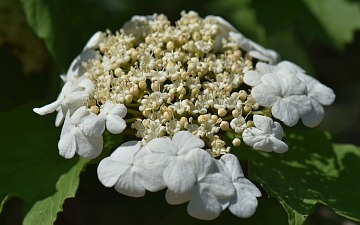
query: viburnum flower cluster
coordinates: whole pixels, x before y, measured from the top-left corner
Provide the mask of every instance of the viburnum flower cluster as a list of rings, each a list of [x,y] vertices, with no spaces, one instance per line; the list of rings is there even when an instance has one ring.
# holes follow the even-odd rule
[[[221,17],[215,16],[200,17],[196,12],[181,12],[181,18],[173,26],[164,15],[135,16],[117,32],[97,32],[90,39],[80,54],[75,58],[66,74],[60,76],[65,83],[56,101],[40,108],[35,108],[34,112],[43,115],[57,111],[56,126],[63,126],[58,146],[60,155],[71,159],[76,153],[85,158],[96,158],[102,152],[103,144],[102,135],[106,128],[110,133],[118,134],[126,131],[133,139],[117,148],[111,155],[100,162],[98,169],[99,180],[107,187],[114,186],[117,191],[128,196],[139,197],[145,195],[146,190],[153,192],[167,188],[165,197],[167,202],[174,205],[188,202],[187,213],[196,218],[206,220],[215,219],[226,207],[236,216],[244,218],[249,217],[256,211],[258,197],[262,196],[260,190],[244,176],[238,159],[229,150],[237,151],[242,141],[255,149],[268,152],[285,153],[289,148],[282,140],[284,134],[280,123],[292,127],[301,119],[305,126],[312,127],[319,125],[324,116],[324,105],[330,105],[336,97],[332,90],[305,73],[300,67],[288,61],[279,61],[280,57],[275,51],[267,49],[247,38]],[[231,135],[232,143],[226,142]]]

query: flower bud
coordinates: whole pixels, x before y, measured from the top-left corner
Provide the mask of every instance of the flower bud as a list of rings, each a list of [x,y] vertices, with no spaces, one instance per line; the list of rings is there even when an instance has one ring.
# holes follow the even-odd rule
[[[240,145],[241,144],[241,140],[237,138],[234,138],[232,142],[232,144],[236,147]]]
[[[229,129],[229,123],[226,121],[222,121],[220,124],[220,126],[221,130],[226,131]]]
[[[218,114],[220,117],[224,117],[227,113],[226,109],[222,108],[219,108],[218,110]]]

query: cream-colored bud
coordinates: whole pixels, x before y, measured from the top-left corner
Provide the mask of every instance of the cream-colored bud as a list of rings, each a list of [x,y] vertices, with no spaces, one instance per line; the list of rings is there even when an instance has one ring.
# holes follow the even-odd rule
[[[177,92],[182,95],[185,95],[186,93],[186,89],[182,86],[181,86],[177,88]]]
[[[131,95],[126,95],[125,97],[125,101],[126,103],[130,103],[133,99],[133,96]]]
[[[161,56],[162,49],[158,47],[154,49],[154,53],[155,57],[160,58]]]
[[[194,71],[195,71],[196,67],[197,66],[193,63],[189,63],[188,67],[188,71],[191,71],[189,72]]]
[[[170,36],[166,33],[164,33],[162,39],[163,37],[163,42],[166,42],[164,43],[171,41],[171,36]]]
[[[146,110],[142,112],[142,113],[144,117],[148,117],[151,113],[150,111]]]
[[[201,34],[197,31],[195,31],[192,36],[192,38],[194,41],[198,41],[201,40]]]
[[[220,117],[224,117],[227,113],[226,109],[222,108],[219,108],[218,110],[218,114]]]
[[[232,90],[232,85],[230,84],[224,87],[224,91],[229,92],[233,91]]]
[[[189,78],[190,74],[190,73],[185,71],[181,73],[181,78],[182,80],[186,80],[188,76]]]
[[[165,112],[164,112],[163,116],[166,121],[167,121],[171,120],[172,116],[172,113],[168,111],[167,111]]]
[[[210,40],[211,39],[209,35],[204,35],[202,38],[202,40],[206,42]]]
[[[259,106],[259,103],[255,103],[252,107],[254,110],[258,110]]]
[[[229,123],[227,121],[223,121],[220,123],[220,127],[223,131],[227,131],[229,128]]]
[[[171,41],[170,41],[166,44],[166,48],[169,52],[170,51],[174,50],[175,46],[173,42]]]
[[[180,126],[185,128],[185,124],[188,123],[188,119],[185,117],[181,117],[180,122]]]
[[[250,120],[248,122],[247,120],[246,126],[249,127],[254,127],[254,122]]]
[[[239,93],[239,97],[241,101],[245,101],[245,99],[246,99],[248,95],[246,91],[244,90],[240,90]]]
[[[138,59],[139,52],[138,51],[134,49],[134,50],[131,51],[131,58],[134,62],[135,61]]]
[[[151,88],[155,93],[155,91],[159,91],[160,89],[160,82],[159,81],[155,81],[151,83]]]
[[[108,50],[108,46],[106,44],[102,43],[103,44],[100,44],[99,48],[100,52],[104,53]]]
[[[238,109],[234,109],[232,112],[232,114],[234,118],[238,118],[240,114],[240,111]]]
[[[147,44],[151,44],[149,43],[153,42],[153,38],[148,36],[145,38],[145,43]]]
[[[138,95],[139,91],[137,85],[130,88],[130,94],[134,96]]]
[[[93,106],[97,104],[95,103],[97,103],[95,99],[90,99],[92,100],[88,101],[88,106]]]
[[[192,95],[196,95],[200,92],[199,88],[196,87],[192,89],[191,90]]]
[[[122,70],[121,68],[116,68],[114,72],[115,74],[115,76],[120,77],[121,76],[123,71]]]
[[[238,146],[241,144],[241,140],[237,138],[234,138],[232,142],[233,146],[237,147]]]
[[[147,85],[145,81],[140,81],[139,84],[140,89],[144,89],[142,90],[146,89]]]
[[[95,105],[93,105],[92,107],[91,105],[90,111],[93,113],[98,114],[99,112],[99,107]]]
[[[248,104],[247,103],[244,107],[244,113],[250,113],[248,112],[252,111],[252,106]]]
[[[210,115],[212,116],[210,117],[212,121],[213,120],[215,122],[219,121],[218,120],[218,116],[214,115]]]
[[[205,122],[206,120],[205,116],[204,115],[200,115],[198,118],[198,123],[200,124]]]

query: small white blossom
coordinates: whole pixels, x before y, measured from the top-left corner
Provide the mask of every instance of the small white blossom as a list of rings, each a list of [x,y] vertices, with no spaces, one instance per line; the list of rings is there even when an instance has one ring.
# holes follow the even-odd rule
[[[245,177],[238,159],[235,155],[231,154],[225,154],[217,161],[220,166],[219,168],[220,172],[230,178],[235,188],[236,194],[229,199],[228,207],[230,211],[235,215],[241,218],[247,218],[251,216],[255,213],[258,204],[257,197],[261,197],[261,193],[259,189],[247,179]]]
[[[242,135],[244,142],[248,145],[256,149],[264,151],[269,152],[273,151],[277,153],[282,153],[288,151],[288,146],[281,140],[283,135],[283,130],[281,126],[278,122],[274,122],[271,118],[264,116],[254,115],[253,119],[255,127],[252,127],[245,129]]]
[[[297,77],[302,80],[305,85],[306,83],[307,89],[306,94],[311,102],[312,108],[310,112],[302,116],[302,121],[304,125],[310,127],[314,127],[318,125],[322,120],[325,114],[324,110],[323,105],[328,105],[332,104],[335,99],[335,95],[332,89],[329,88],[322,84],[318,81],[312,77],[301,73],[297,73]]]
[[[84,126],[87,125],[83,122],[88,119],[96,119],[96,115],[88,111],[85,106],[78,108],[71,117],[69,112],[67,113],[58,144],[59,152],[60,155],[68,159],[73,157],[76,153],[81,156],[85,158],[92,159],[97,157],[102,152],[103,144],[102,131],[94,132],[90,134],[85,131]]]
[[[252,41],[239,32],[235,32],[231,31],[230,30],[229,35],[241,48],[248,52],[249,55],[260,60],[269,62],[269,64],[275,64],[279,61],[280,57],[277,52],[273,50],[264,48],[264,47]]]
[[[288,126],[294,126],[302,115],[309,113],[311,110],[311,103],[307,96],[305,95],[306,91],[306,86],[296,75],[291,73],[287,70],[280,70],[275,73],[270,73],[266,74],[261,77],[262,83],[258,84],[253,88],[251,93],[254,99],[261,105],[267,107],[271,107],[273,116],[278,119],[284,122]]]
[[[167,190],[165,196],[168,203],[174,205],[183,203],[189,201],[187,208],[188,213],[195,218],[205,220],[211,220],[217,218],[223,209],[222,204],[219,202],[235,195],[235,188],[228,177],[219,173],[212,173],[214,165],[212,158],[206,151],[191,151],[187,158],[187,161],[191,169],[195,175],[195,181],[191,183],[190,189],[182,193],[176,193],[170,189]]]
[[[64,84],[61,92],[56,101],[50,104],[46,105],[41,108],[34,108],[33,111],[38,114],[41,115],[45,115],[53,112],[59,108],[61,106],[62,115],[66,115],[69,109],[71,114],[77,109],[81,106],[85,105],[86,102],[89,98],[89,93],[85,92],[83,87],[77,85],[73,85],[70,81]]]
[[[104,186],[109,187],[115,186],[115,190],[125,195],[133,197],[140,197],[145,195],[145,191],[148,190],[154,192],[165,188],[165,184],[162,177],[162,171],[161,165],[156,164],[156,161],[149,163],[146,156],[151,153],[146,146],[141,148],[140,142],[131,141],[123,144],[119,147],[108,157],[102,160],[99,165],[97,171],[99,179]]]
[[[123,118],[124,118],[127,113],[127,111],[126,107],[122,104],[115,104],[108,100],[103,106],[100,111],[100,113],[98,117],[106,121],[106,127],[108,131],[114,134],[117,134],[122,132],[126,127],[126,123]]]
[[[187,158],[193,154],[195,154],[191,152],[198,152],[198,151],[207,153],[201,149],[204,145],[203,141],[190,133],[186,131],[180,131],[174,135],[172,139],[168,137],[156,138],[147,143],[147,147],[154,153],[152,156],[158,158],[156,159],[163,162],[167,165],[164,169],[164,173],[163,177],[167,187],[175,193],[183,193],[187,192],[191,188],[195,181],[196,177],[188,162],[187,163]]]

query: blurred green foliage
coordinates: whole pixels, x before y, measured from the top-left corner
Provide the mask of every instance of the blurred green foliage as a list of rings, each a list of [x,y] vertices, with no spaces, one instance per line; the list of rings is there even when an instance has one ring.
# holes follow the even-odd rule
[[[172,21],[178,20],[181,10],[196,10],[201,16],[218,15],[226,19],[249,38],[279,52],[283,59],[293,61],[334,89],[338,97],[321,126],[330,130],[334,135],[334,140],[347,141],[360,145],[359,138],[360,106],[358,102],[360,86],[360,37],[355,31],[360,29],[360,2],[347,0],[298,0],[294,1],[280,0],[187,0],[181,1],[157,0],[86,0],[82,1],[60,0],[0,0],[0,103],[1,117],[6,121],[1,124],[0,173],[0,196],[3,200],[0,210],[0,224],[21,224],[14,216],[21,209],[26,224],[51,224],[58,217],[56,224],[139,224],[143,221],[157,221],[156,224],[202,224],[206,222],[195,220],[187,215],[185,205],[170,206],[165,202],[163,192],[147,194],[146,198],[138,199],[129,198],[101,186],[96,177],[96,166],[89,166],[89,171],[81,175],[80,189],[76,198],[67,200],[65,204],[65,212],[58,214],[65,199],[75,195],[79,182],[79,174],[88,162],[77,159],[68,161],[58,156],[56,144],[61,130],[54,127],[54,116],[39,117],[30,110],[45,103],[36,100],[53,101],[59,92],[61,85],[58,74],[65,73],[73,58],[79,53],[90,36],[98,30],[117,30],[133,15],[146,15],[163,12]],[[350,185],[356,185],[359,160],[358,148],[351,145],[333,145],[324,132],[304,133],[300,130],[292,136],[289,132],[287,137],[293,151],[280,156],[264,154],[248,149],[238,153],[239,157],[249,159],[249,177],[262,185],[266,191],[260,199],[257,213],[250,219],[238,219],[226,211],[212,224],[261,224],[263,220],[268,224],[286,224],[286,213],[276,201],[267,198],[267,194],[280,200],[290,216],[290,224],[300,224],[305,220],[303,216],[312,213],[317,202],[325,203],[343,216],[360,220],[356,206],[359,196]],[[108,139],[105,155],[119,144],[122,137]],[[22,204],[9,204],[14,196],[22,199]],[[307,220],[306,224],[312,224],[311,220]],[[347,118],[342,114],[348,111]],[[331,223],[325,220],[322,224]]]

